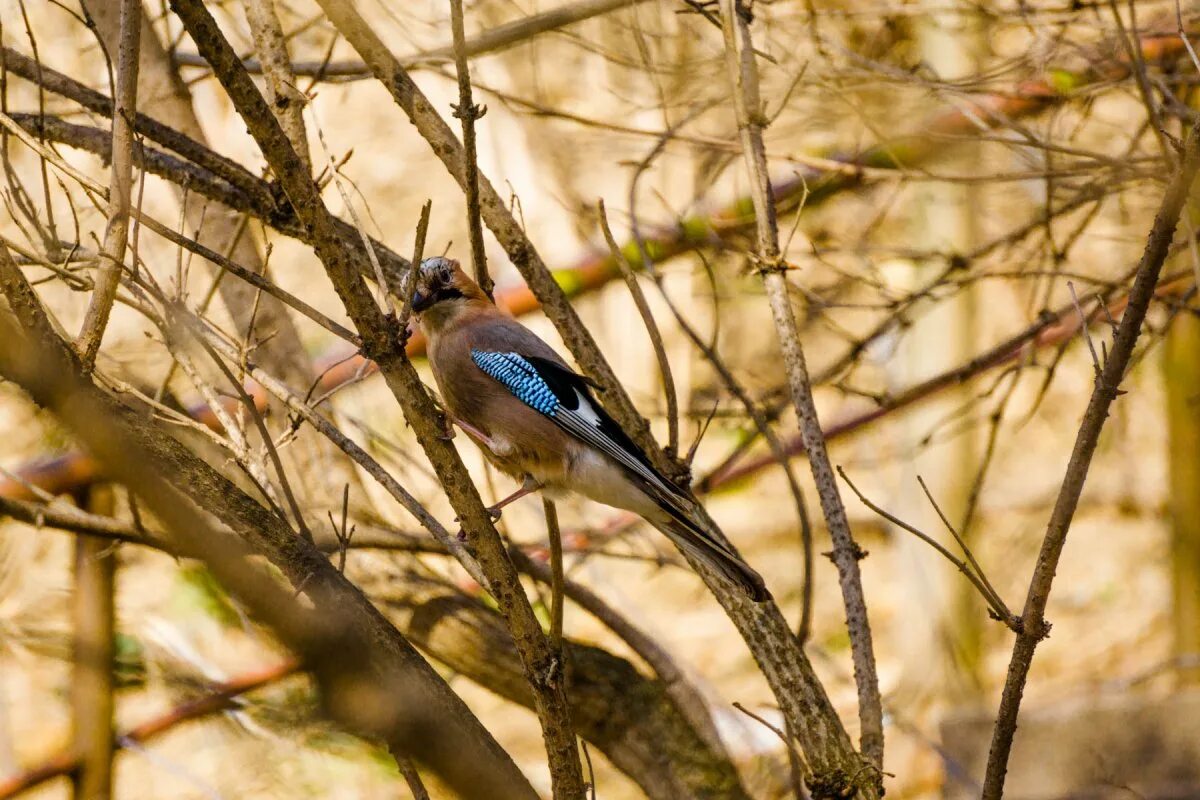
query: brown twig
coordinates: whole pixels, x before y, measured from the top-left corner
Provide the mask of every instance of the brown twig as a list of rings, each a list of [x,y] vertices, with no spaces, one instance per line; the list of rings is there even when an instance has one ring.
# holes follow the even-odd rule
[[[430,800],[430,796],[418,771],[416,766],[411,759],[402,759],[397,762],[401,773],[411,793],[414,800]]]
[[[1020,620],[1012,614],[984,577],[982,571],[978,573],[933,538],[919,529],[909,524],[883,509],[866,497],[839,466],[838,473],[863,504],[871,510],[894,525],[914,535],[931,546],[964,574],[984,599],[993,615],[1011,629],[1017,631],[1020,627]]]
[[[286,40],[274,4],[274,0],[243,0],[243,6],[262,73],[266,79],[264,88],[267,101],[304,165],[311,171],[312,167],[303,115],[306,99],[296,87]]]
[[[733,707],[769,730],[781,741],[789,754],[789,761],[793,769],[793,791],[797,800],[802,800],[805,796],[803,792],[803,781],[805,776],[810,774],[802,754],[796,748],[790,736],[768,721],[760,715],[749,710],[739,702],[733,702]]]
[[[666,414],[668,426],[668,452],[673,456],[678,454],[679,434],[679,418],[677,394],[669,359],[662,336],[642,289],[627,259],[615,240],[608,222],[603,199],[597,199],[597,219],[612,256],[616,262],[649,336],[660,371],[666,403]]]
[[[758,263],[775,323],[795,407],[827,526],[834,544],[833,557],[838,569],[852,646],[855,680],[858,692],[862,752],[876,771],[872,779],[879,784],[883,760],[883,713],[870,628],[858,561],[864,554],[853,539],[828,454],[812,394],[811,383],[788,290],[778,236],[775,205],[771,193],[762,134],[764,120],[758,88],[758,70],[747,18],[738,0],[721,0],[721,19],[725,42],[725,55],[742,141],[744,158],[752,182],[758,245]]]
[[[543,507],[548,536],[551,571],[551,582],[550,637],[552,645],[557,652],[562,653],[564,598],[564,575],[562,539],[557,510],[553,501],[543,495]]]
[[[465,196],[471,255],[475,280],[488,298],[492,300],[494,284],[488,271],[483,238],[479,193],[479,174],[477,155],[475,122],[486,114],[486,106],[478,106],[473,101],[466,40],[465,38],[462,0],[450,0],[451,22],[455,67],[460,101],[454,108],[454,116],[461,120],[465,179],[463,189]]]
[[[76,344],[86,370],[92,367],[107,325],[118,287],[126,249],[130,212],[134,140],[133,121],[136,110],[141,22],[141,0],[121,0],[121,33],[118,53],[115,107],[112,123],[111,165],[109,194],[110,204],[96,285]]]
[[[162,714],[115,735],[108,734],[113,749],[124,749],[134,745],[143,745],[184,723],[235,708],[239,697],[281,680],[295,673],[299,668],[299,662],[288,660],[274,666],[240,676],[211,687],[209,693],[170,709]],[[73,753],[65,752],[41,764],[0,782],[0,800],[9,800],[55,778],[69,775],[80,768],[81,760]]]
[[[1114,400],[1121,394],[1120,385],[1131,358],[1173,238],[1175,229],[1200,164],[1200,121],[1189,131],[1177,170],[1168,188],[1151,229],[1121,321],[1083,417],[1033,573],[1021,619],[1023,625],[1015,641],[994,730],[982,792],[983,800],[1001,800],[1021,701],[1037,644],[1050,633],[1044,616],[1055,573],[1104,423]]]
[[[403,288],[402,301],[402,306],[398,320],[398,328],[407,337],[409,333],[413,300],[417,285],[417,269],[411,269],[408,274],[407,281]],[[418,267],[422,263],[431,213],[432,200],[427,200],[422,208],[416,229],[415,236],[412,264]]]

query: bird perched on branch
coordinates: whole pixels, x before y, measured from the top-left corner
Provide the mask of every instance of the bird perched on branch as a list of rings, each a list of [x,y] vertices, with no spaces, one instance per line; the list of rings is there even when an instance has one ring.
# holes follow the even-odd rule
[[[600,503],[637,513],[678,545],[759,601],[769,597],[761,576],[709,532],[696,513],[692,497],[661,474],[592,396],[593,381],[573,371],[549,345],[493,304],[455,260],[438,257],[424,260],[419,269],[412,307],[427,338],[428,357],[449,419],[467,433],[500,470],[524,482],[520,489],[491,508],[494,514],[507,504],[534,491],[574,492]]]

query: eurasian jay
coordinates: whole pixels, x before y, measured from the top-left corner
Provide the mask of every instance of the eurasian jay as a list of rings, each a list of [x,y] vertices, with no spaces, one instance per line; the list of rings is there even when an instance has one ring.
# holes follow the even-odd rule
[[[454,260],[438,257],[424,260],[419,268],[412,306],[426,339],[429,361],[448,416],[478,444],[486,457],[501,471],[524,482],[519,490],[493,507],[492,511],[538,489],[550,493],[575,492],[599,503],[634,512],[757,601],[770,597],[760,575],[709,533],[692,510],[691,496],[661,475],[591,394],[592,381],[574,372],[553,349],[532,332],[496,307]]]

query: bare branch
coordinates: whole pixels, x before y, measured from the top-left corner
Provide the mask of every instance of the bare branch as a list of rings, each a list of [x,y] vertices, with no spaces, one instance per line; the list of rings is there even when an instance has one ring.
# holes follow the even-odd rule
[[[649,336],[658,364],[667,405],[666,413],[668,424],[668,452],[673,456],[678,454],[679,432],[679,416],[677,396],[669,360],[662,337],[641,287],[628,261],[616,242],[609,225],[603,200],[597,199],[597,216],[600,227],[613,258],[619,266],[623,277]]]
[[[1019,630],[1020,620],[1012,614],[1007,607],[986,581],[982,572],[978,573],[934,539],[919,529],[905,522],[877,505],[867,498],[839,467],[838,472],[846,483],[860,500],[868,508],[894,525],[914,535],[931,546],[963,573],[979,592],[986,602],[992,614],[1014,631]]]
[[[464,163],[464,192],[466,200],[467,218],[474,277],[477,283],[490,300],[493,296],[493,282],[488,271],[483,239],[479,192],[479,174],[477,155],[475,122],[486,113],[486,106],[477,106],[473,101],[464,26],[462,0],[450,0],[450,4],[455,66],[459,93],[459,102],[454,108],[454,115],[461,120]]]
[[[833,558],[838,568],[852,646],[855,680],[858,690],[862,753],[874,767],[873,781],[880,786],[883,759],[883,716],[872,638],[857,560],[865,555],[853,539],[828,454],[812,394],[812,388],[785,277],[786,267],[779,248],[775,206],[768,177],[762,134],[764,120],[758,89],[758,71],[746,13],[737,0],[721,0],[721,19],[725,40],[725,53],[743,147],[743,154],[752,183],[758,242],[758,266],[768,296],[809,461],[828,528],[834,544]]]
[[[1057,566],[1109,409],[1117,396],[1168,253],[1178,220],[1200,165],[1200,121],[1191,128],[1177,170],[1165,195],[1152,228],[1111,349],[1098,377],[1083,417],[1035,567],[1022,615],[1022,631],[1016,638],[1003,691],[989,755],[982,796],[986,800],[1001,800],[1021,701],[1037,644],[1050,633],[1044,616]]]
[[[134,140],[133,121],[136,110],[141,22],[141,0],[121,0],[121,33],[118,53],[115,110],[112,122],[111,166],[109,195],[110,207],[101,256],[100,271],[76,346],[81,354],[84,367],[89,370],[93,364],[106,328],[118,287],[126,249],[129,222]]]
[[[243,5],[262,72],[266,78],[265,89],[267,101],[306,168],[311,171],[312,167],[303,117],[303,108],[307,100],[296,87],[286,42],[273,0],[244,0]]]

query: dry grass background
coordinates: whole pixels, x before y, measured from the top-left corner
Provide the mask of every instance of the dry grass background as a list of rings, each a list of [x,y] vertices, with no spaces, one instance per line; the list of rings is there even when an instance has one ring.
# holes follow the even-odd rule
[[[659,132],[705,104],[712,105],[685,129],[692,136],[734,141],[718,31],[673,2],[639,5],[473,62],[477,84],[602,125],[540,114],[483,90],[480,163],[496,185],[519,200],[520,217],[549,264],[566,265],[601,244],[587,207],[603,197],[623,230],[632,166],[655,147],[655,136],[623,134],[611,124]],[[1126,692],[1168,693],[1170,674],[1131,687],[1126,681],[1170,657],[1164,402],[1156,349],[1149,348],[1129,379],[1102,442],[1047,614],[1055,629],[1038,654],[1029,689],[1029,709]],[[820,9],[821,35],[842,45],[817,52],[804,3],[758,4],[761,48],[779,60],[765,71],[769,112],[779,112],[766,142],[776,176],[793,174],[788,155],[853,149],[906,129],[970,91],[1000,86],[1078,58],[1078,48],[1110,32],[1111,16],[1033,11],[1033,26],[996,4],[977,52],[990,68],[984,81],[938,91],[883,69],[911,65],[927,12],[920,5],[841,2]],[[948,610],[965,584],[933,551],[886,525],[846,492],[855,533],[871,555],[862,564],[888,714],[888,797],[935,797],[946,773],[937,749],[939,720],[965,708],[994,709],[1012,641],[1004,626],[984,620],[978,687],[953,655],[958,621]],[[838,196],[805,216],[790,250],[796,286],[834,301],[825,317],[808,319],[805,344],[817,372],[887,312],[868,306],[933,274],[941,264],[907,252],[934,247],[965,206],[978,243],[1004,234],[1037,213],[1047,185],[1036,177],[972,185],[915,178]],[[373,748],[306,719],[312,699],[302,677],[251,696],[241,712],[187,725],[118,761],[118,798],[405,797],[391,762]],[[701,684],[753,796],[769,797],[785,769],[777,739],[730,705],[735,700],[773,720],[772,697],[731,625],[699,581],[685,571],[630,559],[590,558],[569,569],[662,642]],[[38,762],[68,742],[70,538],[7,521],[0,530],[0,776]],[[146,665],[145,683],[121,693],[117,716],[122,729],[181,701],[198,681],[232,677],[276,662],[286,655],[209,590],[195,566],[127,545],[119,549],[118,626]],[[1028,367],[1010,401],[976,522],[977,555],[1009,604],[1018,608],[1091,380],[1091,358],[1078,342],[1067,351],[1044,397],[1038,395],[1044,371]],[[354,82],[318,85],[307,120],[315,161],[325,160],[312,123],[320,123],[335,157],[354,152],[342,169],[369,230],[400,253],[409,252],[420,205],[433,198],[430,249],[467,257],[461,194],[378,84]],[[873,405],[848,391],[893,391],[948,367],[1032,321],[1044,297],[1068,301],[1065,282],[999,276],[1046,263],[1043,242],[1001,248],[971,269],[997,278],[978,282],[967,342],[952,298],[914,313],[913,325],[872,346],[841,387],[823,386],[817,398],[827,424]],[[977,466],[995,398],[993,374],[833,444],[832,456],[873,500],[931,532],[939,529],[914,480],[921,473],[939,497],[958,494]],[[794,512],[781,474],[769,470],[710,497],[707,505],[793,618],[798,614],[801,565]],[[642,179],[638,210],[647,227],[728,201],[748,188],[735,154],[683,142],[670,144]],[[764,299],[737,253],[715,254],[722,352],[756,395],[773,392],[784,382]],[[653,355],[625,288],[615,283],[576,304],[639,405],[663,435],[663,402]],[[1159,189],[1139,178],[1101,209],[1062,267],[1099,278],[1119,275],[1136,263]],[[376,380],[339,392],[334,407],[355,433],[445,520],[453,516],[409,454],[415,449],[393,400]],[[724,458],[744,422],[653,295],[689,418],[682,426],[686,444],[716,397],[722,409],[697,451],[697,474]],[[1129,87],[1024,122],[1039,135],[1120,157],[1141,104]],[[855,695],[836,571],[818,557],[811,657],[848,727],[856,727]],[[25,0],[43,61],[101,89],[108,83],[94,39],[54,3]],[[0,388],[0,465],[7,469],[70,446],[67,436],[9,385]],[[542,789],[548,789],[536,719],[453,676],[452,683]],[[131,381],[158,383],[169,363],[149,327],[127,309],[117,309],[99,365]],[[370,3],[360,4],[395,53],[417,52],[449,41],[444,3]],[[199,69],[186,69],[206,133],[215,148],[256,169],[262,160],[215,82]],[[271,235],[270,266],[279,284],[341,320],[341,312],[318,262],[304,246]],[[713,324],[713,295],[699,259],[688,255],[663,266],[666,288],[706,330]],[[934,171],[971,175],[1026,170],[1042,154],[995,142],[937,164]],[[409,568],[411,557],[352,552],[347,569],[362,586],[385,594],[388,575]],[[482,0],[468,5],[468,34],[554,5],[535,1]],[[539,503],[529,499],[504,512],[503,527],[518,542],[538,543],[545,536]],[[70,331],[78,327],[89,296],[50,283],[40,290]],[[567,634],[630,655],[598,623],[568,605]],[[163,221],[178,217],[177,194],[151,176],[142,203]],[[635,787],[594,753],[600,798],[636,797]],[[294,59],[320,60],[331,40],[320,23],[292,40]],[[447,118],[455,86],[438,67],[417,78]],[[563,510],[566,527],[602,526],[613,514],[595,505],[568,503]],[[19,5],[1,3],[4,44],[29,52]],[[237,47],[250,48],[242,12],[233,2],[213,8]],[[141,256],[165,276],[174,271],[175,251],[145,234]],[[614,548],[643,556],[670,552],[654,534],[639,529]],[[379,492],[356,501],[402,528],[412,522]],[[460,449],[482,485],[507,494],[507,479],[487,475],[475,451],[459,437]],[[14,79],[7,90],[11,110],[34,110],[38,99],[29,85]],[[279,3],[286,30],[318,13],[311,2]],[[520,279],[489,239],[492,272],[502,287]],[[934,18],[960,36],[967,4],[947,4]],[[332,345],[325,331],[300,322],[305,347],[316,356]],[[103,182],[104,166],[88,154],[63,150],[68,162]],[[12,161],[29,186],[37,185],[35,161],[12,144]],[[80,207],[81,242],[103,231],[103,215]],[[204,295],[212,276],[197,265],[189,275],[192,298]],[[158,19],[158,33],[178,35],[178,22]],[[528,323],[553,342],[553,328],[536,317]],[[65,797],[62,782],[30,796]],[[71,212],[56,191],[60,229]],[[173,387],[184,397],[196,396],[181,375]],[[328,190],[326,200],[345,217],[339,196]],[[839,274],[860,278],[834,291]],[[813,514],[816,497],[801,468]],[[334,59],[354,57],[337,42]],[[819,528],[817,552],[830,549]],[[825,249],[814,259],[806,239]],[[2,233],[21,237],[10,220]]]

